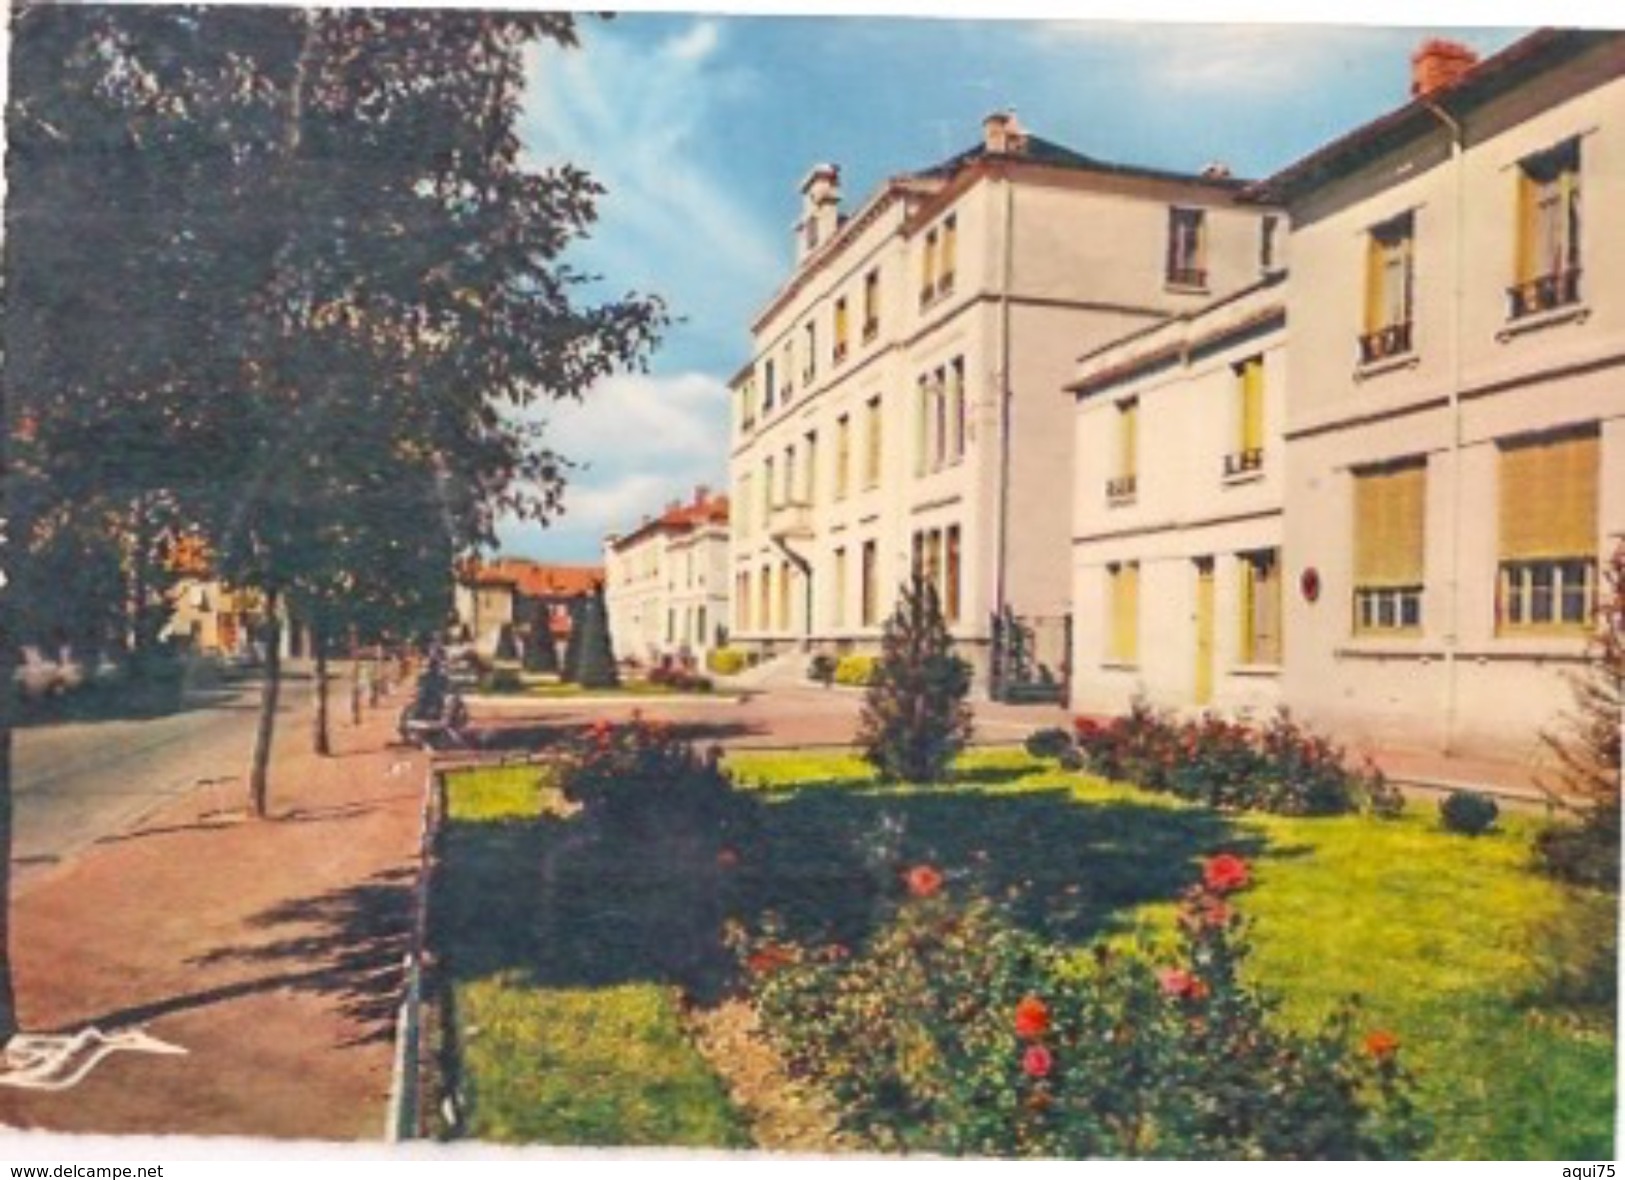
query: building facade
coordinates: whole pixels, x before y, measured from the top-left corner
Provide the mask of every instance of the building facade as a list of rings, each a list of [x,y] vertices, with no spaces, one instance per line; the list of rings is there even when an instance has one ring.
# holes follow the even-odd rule
[[[1598,564],[1625,530],[1625,34],[1545,30],[1478,64],[1459,47],[1430,42],[1416,56],[1412,101],[1294,164],[1253,191],[1288,208],[1292,221],[1284,501],[1284,697],[1297,712],[1349,739],[1527,761],[1537,755],[1539,733],[1570,700],[1565,678],[1582,657],[1598,589]]]
[[[592,592],[605,577],[602,567],[547,564],[524,558],[500,557],[488,562],[471,564],[460,570],[454,593],[454,608],[461,639],[472,644],[476,652],[488,658],[495,657],[505,629],[522,644],[545,625],[558,645],[568,638],[571,624],[569,610],[572,599]]]
[[[1287,340],[1284,271],[1230,297],[1082,357],[1073,385],[1078,478],[1073,486],[1073,600],[1075,615],[1071,705],[1084,714],[1123,712],[1138,695],[1164,707],[1213,708],[1230,712],[1268,712],[1279,703],[1283,656],[1282,595],[1283,422]]]
[[[1074,463],[1070,401],[1062,393],[1077,354],[1255,281],[1277,238],[1275,214],[1234,203],[1240,183],[1217,167],[1199,177],[1105,164],[1025,132],[1006,114],[986,119],[980,144],[931,169],[890,179],[852,215],[842,215],[836,168],[816,167],[803,183],[796,269],[753,324],[753,359],[733,381],[735,409],[730,475],[734,510],[731,593],[734,642],[759,652],[874,649],[902,584],[916,567],[932,578],[961,651],[986,675],[991,616],[1006,606],[1027,619],[1061,621],[1070,604],[1068,489]],[[1048,658],[1064,665],[1064,648]]]
[[[612,641],[618,658],[654,664],[667,659],[703,659],[708,652],[726,641],[729,603],[729,499],[700,486],[689,503],[672,502],[659,517],[649,518],[625,536],[611,535],[605,542],[605,591]]]

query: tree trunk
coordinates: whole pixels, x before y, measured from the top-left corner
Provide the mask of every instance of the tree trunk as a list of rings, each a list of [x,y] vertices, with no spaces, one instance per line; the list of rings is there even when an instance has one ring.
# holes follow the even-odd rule
[[[332,756],[329,720],[329,702],[327,645],[325,631],[317,624],[310,629],[315,661],[314,666],[316,698],[314,720],[314,752],[320,756]]]
[[[384,668],[379,647],[374,645],[370,656],[369,697],[368,703],[370,707],[377,708],[380,704],[382,699]]]
[[[363,691],[362,686],[363,662],[358,650],[352,655],[352,676],[350,690],[350,711],[351,725],[359,727],[362,723],[362,715]]]
[[[9,654],[0,654],[0,735],[0,1046],[7,1044],[19,1029],[12,980],[11,951],[11,863],[13,844],[12,819],[13,815],[12,770],[13,735],[12,722],[13,694],[11,690],[13,661]]]
[[[266,637],[265,672],[260,713],[253,752],[249,788],[249,811],[254,818],[264,818],[266,814],[269,766],[281,683],[280,624],[280,596],[275,590],[268,592],[266,600],[268,619],[264,632]]]

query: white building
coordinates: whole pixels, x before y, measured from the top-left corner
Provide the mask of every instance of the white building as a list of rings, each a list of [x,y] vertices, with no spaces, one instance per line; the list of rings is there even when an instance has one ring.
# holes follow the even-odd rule
[[[701,658],[725,639],[728,615],[729,567],[729,500],[700,486],[689,503],[672,502],[659,517],[648,518],[628,534],[605,539],[605,594],[613,645],[618,657],[652,664],[667,658]]]
[[[1078,477],[1073,488],[1073,598],[1075,614],[1071,707],[1082,713],[1121,713],[1139,695],[1161,706],[1211,707],[1234,712],[1269,712],[1279,701],[1283,643],[1281,624],[1283,460],[1281,437],[1286,381],[1285,274],[1278,272],[1237,294],[1097,350],[1082,359],[1073,385]]]
[[[1007,605],[1056,641],[1039,657],[1060,670],[1067,656],[1059,641],[1071,598],[1068,496],[1074,464],[1071,400],[1062,393],[1078,354],[1253,282],[1273,259],[1279,221],[1271,212],[1233,202],[1241,183],[1217,167],[1193,176],[1104,163],[1024,132],[1009,115],[986,119],[981,143],[932,168],[890,179],[850,216],[841,214],[837,169],[821,165],[803,183],[797,267],[753,323],[754,357],[734,382],[732,599],[734,640],[757,651],[873,649],[901,584],[916,565],[932,576],[961,650],[986,674],[991,615]]]

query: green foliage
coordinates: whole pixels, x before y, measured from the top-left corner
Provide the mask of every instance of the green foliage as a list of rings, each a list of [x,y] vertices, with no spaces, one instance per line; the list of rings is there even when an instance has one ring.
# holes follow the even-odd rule
[[[549,622],[545,617],[528,630],[523,655],[523,666],[526,671],[546,675],[556,675],[559,671],[559,655]]]
[[[1485,793],[1471,790],[1454,790],[1440,801],[1439,807],[1441,822],[1447,830],[1463,835],[1476,836],[1488,831],[1495,823],[1499,815],[1499,807],[1494,798]]]
[[[1554,824],[1537,840],[1537,856],[1545,869],[1557,877],[1584,885],[1618,891],[1620,878],[1622,745],[1625,741],[1621,718],[1625,716],[1625,541],[1617,545],[1602,572],[1604,585],[1583,671],[1571,678],[1572,707],[1561,725],[1542,736],[1546,747],[1556,756],[1559,766],[1558,782],[1546,785],[1549,798],[1570,814],[1566,820]]]
[[[506,694],[521,692],[525,687],[520,668],[510,663],[497,665],[493,670],[481,677],[480,684],[480,691],[485,693]]]
[[[724,647],[711,650],[707,656],[707,665],[710,671],[718,675],[727,676],[736,675],[747,667],[746,654],[738,649]]]
[[[939,780],[971,737],[972,713],[965,701],[970,685],[970,665],[955,655],[933,582],[918,574],[902,588],[897,609],[885,625],[881,655],[865,696],[857,740],[869,762],[885,777],[921,783]]]
[[[580,616],[580,631],[571,680],[584,688],[593,689],[609,689],[619,687],[620,680],[610,634],[608,617],[602,584],[583,600]]]
[[[880,660],[874,656],[858,654],[849,654],[839,658],[836,664],[833,679],[836,684],[848,687],[869,687],[874,681]]]
[[[1137,698],[1128,713],[1103,724],[1081,718],[1076,724],[1077,743],[1089,766],[1101,775],[1214,806],[1242,808],[1286,814],[1333,815],[1364,809],[1391,819],[1402,810],[1403,798],[1371,762],[1352,768],[1342,747],[1297,722],[1284,708],[1261,728],[1207,714],[1194,721],[1181,722]]]
[[[864,947],[794,945],[771,930],[741,947],[744,967],[767,1030],[795,1070],[811,1078],[836,1101],[846,1128],[878,1148],[999,1156],[1174,1158],[1392,1158],[1413,1155],[1426,1142],[1397,1036],[1358,1024],[1358,1009],[1347,1003],[1311,1033],[1295,1032],[1275,1017],[1275,998],[1243,979],[1249,940],[1225,895],[1246,884],[1246,867],[1238,858],[1215,857],[1181,902],[1177,947],[1170,956],[1145,943],[1133,948],[1099,946],[1079,957],[1028,934],[987,901],[956,902],[933,867],[918,865],[905,875],[909,897]]]
[[[1023,744],[1025,751],[1034,758],[1055,760],[1062,758],[1066,753],[1075,749],[1075,745],[1072,735],[1060,727],[1051,727],[1037,730],[1029,734]]]
[[[829,686],[834,680],[839,662],[836,657],[826,653],[820,653],[815,655],[809,663],[807,671],[807,679]]]
[[[559,672],[561,681],[565,683],[576,683],[582,647],[583,629],[588,597],[584,593],[571,598],[568,608],[570,627]]]

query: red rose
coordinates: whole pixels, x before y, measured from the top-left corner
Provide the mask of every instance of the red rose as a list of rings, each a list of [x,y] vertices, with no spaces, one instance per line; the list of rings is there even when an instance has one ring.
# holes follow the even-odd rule
[[[1172,997],[1184,996],[1188,993],[1193,982],[1193,978],[1190,973],[1178,968],[1167,968],[1158,972],[1159,986],[1164,995]]]
[[[1221,853],[1207,860],[1203,868],[1203,885],[1214,893],[1228,893],[1246,887],[1251,879],[1247,863],[1239,857],[1226,853]]]
[[[1379,1061],[1388,1060],[1396,1054],[1400,1046],[1400,1042],[1397,1036],[1385,1030],[1374,1030],[1365,1037],[1363,1045],[1365,1052]]]
[[[939,892],[943,884],[942,874],[931,865],[919,865],[909,870],[904,877],[909,894],[917,898],[928,898]]]
[[[1026,1048],[1022,1060],[1023,1071],[1030,1077],[1040,1079],[1047,1077],[1053,1068],[1053,1057],[1049,1050],[1041,1045],[1031,1045]]]
[[[1050,1023],[1049,1010],[1042,1000],[1035,996],[1030,995],[1023,998],[1016,1006],[1014,1024],[1016,1034],[1022,1039],[1031,1039],[1041,1036],[1048,1030]]]
[[[729,869],[736,867],[739,862],[739,855],[734,849],[724,847],[717,854],[716,861],[719,867]]]
[[[785,948],[772,944],[767,944],[748,957],[746,961],[747,969],[753,974],[764,975],[794,962],[794,956]]]

